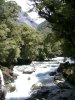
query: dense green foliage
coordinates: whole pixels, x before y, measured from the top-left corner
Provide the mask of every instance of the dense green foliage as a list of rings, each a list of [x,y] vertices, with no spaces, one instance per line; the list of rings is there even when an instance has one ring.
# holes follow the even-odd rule
[[[21,11],[21,8],[15,3],[17,2],[12,1],[6,2],[2,0],[0,2],[0,6],[2,10],[0,10],[0,15],[1,13],[0,20],[0,64],[4,64],[10,66],[12,64],[24,64],[32,61],[33,60],[44,60],[44,59],[52,57],[56,55],[57,56],[62,54],[60,44],[61,46],[61,42],[57,40],[55,35],[53,34],[52,30],[49,30],[52,28],[49,28],[50,26],[48,22],[45,22],[38,26],[40,30],[38,31],[35,30],[23,23],[17,23],[17,21],[16,21],[20,11]],[[44,26],[42,28],[42,25],[46,25]]]
[[[44,36],[44,52],[47,58],[49,58],[57,56],[62,56],[62,43],[61,39],[57,38],[56,33],[55,35],[51,28],[51,25],[46,21],[42,23],[38,26],[38,30],[41,31],[41,32]]]
[[[1,2],[0,0],[0,5],[2,6],[0,6],[2,10],[0,12],[0,16],[1,14],[0,19],[0,62],[2,63],[6,63],[7,61],[8,64],[15,61],[16,59],[15,51],[16,47],[17,41],[18,40],[14,39],[14,33],[17,38],[17,36],[14,32],[15,30],[14,29],[16,25],[16,22],[15,21],[17,17],[19,10],[20,12],[20,7],[14,2],[10,2],[12,1],[8,2],[3,1]]]
[[[4,64],[10,66],[12,64],[19,63],[24,64],[22,63],[26,63],[26,61],[31,61],[37,59],[38,61],[39,57],[39,49],[43,47],[40,46],[43,44],[43,38],[44,38],[40,32],[38,32],[35,30],[29,27],[25,24],[17,24],[16,20],[21,9],[20,8],[16,3],[12,1],[6,2],[2,0],[1,2],[0,0],[0,5],[1,9],[2,9],[4,10],[0,10],[0,16],[1,14],[0,19],[0,64]]]
[[[50,24],[52,28],[52,30],[57,39],[59,40],[58,43],[55,43],[56,46],[55,47],[54,49],[55,53],[57,52],[56,47],[59,48],[60,46],[57,45],[58,44],[62,46],[60,47],[62,48],[57,51],[59,51],[59,55],[61,50],[62,50],[63,57],[64,56],[71,57],[75,59],[75,0],[31,0],[35,2],[36,7],[38,10],[39,15],[47,20]],[[58,69],[60,69],[62,74],[63,74],[66,79],[67,80],[71,83],[75,85],[75,65],[71,64],[67,63],[69,64],[63,64],[63,66],[60,65]],[[50,44],[51,42],[51,36],[49,37],[48,35],[49,40],[50,38]],[[47,43],[48,38],[46,41]],[[53,41],[52,43],[54,43]]]
[[[70,82],[70,83],[75,85],[75,64],[71,64],[67,62],[65,63],[61,63],[57,71],[60,73],[62,73],[65,79],[66,80]]]
[[[20,24],[16,21],[20,11],[21,11],[21,8],[13,1],[6,2],[3,0],[1,0],[0,3],[0,64],[5,64],[9,65],[18,63],[21,64],[27,63],[32,61],[33,60],[43,60],[51,57],[64,55],[65,56],[75,57],[75,52],[74,54],[75,49],[75,45],[74,47],[75,41],[74,31],[75,33],[74,25],[75,27],[73,20],[74,22],[74,8],[72,3],[68,2],[62,0],[62,2],[58,0],[43,0],[42,2],[35,0],[36,6],[40,15],[48,20],[48,22],[46,21],[39,25],[38,28],[39,32],[35,30],[23,23]],[[71,10],[69,7],[73,8],[72,11],[68,11]],[[70,50],[67,49],[70,47]],[[73,16],[70,16],[71,15]]]
[[[40,16],[46,19],[51,25],[53,32],[57,35],[55,36],[59,36],[59,38],[63,38],[62,48],[64,56],[68,56],[73,57],[75,58],[74,54],[75,56],[74,50],[75,52],[75,1],[73,0],[32,0],[30,1],[34,1],[37,9]],[[69,48],[70,46],[70,50]]]

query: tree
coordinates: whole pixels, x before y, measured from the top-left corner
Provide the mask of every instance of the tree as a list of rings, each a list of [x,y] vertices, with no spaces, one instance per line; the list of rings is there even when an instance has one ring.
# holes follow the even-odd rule
[[[39,52],[39,48],[41,48],[41,44],[43,41],[43,37],[41,33],[36,31],[36,30],[33,29],[29,27],[25,24],[21,24],[20,26],[21,30],[21,34],[20,32],[21,36],[21,41],[22,39],[21,48],[21,54],[20,59],[23,60],[21,61],[25,63],[25,62],[34,60],[38,59]]]
[[[38,9],[38,12],[40,16],[44,18],[49,22],[50,22],[50,23],[52,26],[53,31],[57,32],[58,34],[59,32],[60,37],[63,37],[67,39],[71,42],[74,47],[75,47],[75,42],[73,36],[74,38],[75,32],[75,9],[74,4],[75,6],[75,1],[73,0],[32,0],[30,1],[34,1],[37,9]]]
[[[1,5],[1,11],[2,9],[1,18],[1,22],[7,22],[9,18],[10,19],[16,20],[18,16],[18,12],[19,14],[21,7],[20,9],[20,5],[19,7],[16,2],[12,1],[8,1],[10,2],[6,2],[2,4]]]
[[[62,54],[62,44],[61,39],[57,38],[56,34],[52,31],[51,26],[47,21],[45,21],[38,26],[38,30],[41,31],[41,32],[44,36],[44,40],[43,49],[43,53],[42,51],[43,55],[45,52],[46,58],[49,58],[57,56],[61,56]]]
[[[0,5],[2,6],[0,6],[2,9],[1,15],[0,18],[0,64],[6,65],[9,66],[13,64],[20,63],[20,61],[23,65],[23,61],[25,64],[27,61],[31,61],[34,60],[39,59],[39,54],[41,49],[41,53],[42,55],[43,47],[43,37],[41,33],[39,32],[38,32],[25,24],[22,23],[22,24],[16,22],[17,16],[18,16],[20,11],[20,7],[13,1],[5,2],[4,0],[4,2],[1,0]]]
[[[70,49],[72,49],[72,54],[66,53],[67,54],[71,55],[72,57],[75,53],[74,54],[75,48],[75,1],[73,0],[30,0],[34,2],[34,4],[36,7],[38,11],[38,14],[42,17],[46,19],[51,25],[53,31],[56,36],[60,38],[58,39],[63,38],[63,41],[64,43],[62,45],[63,54],[66,54],[63,52],[68,52],[64,50],[67,50],[66,48],[69,48],[68,44],[68,42],[71,47]],[[67,43],[64,42],[66,42],[67,40]],[[64,48],[65,46],[65,49]]]
[[[20,48],[19,48],[20,46],[21,38],[19,34],[18,35],[19,31],[18,26],[16,22],[17,17],[20,10],[20,8],[17,4],[17,3],[12,1],[6,2],[4,0],[0,0],[0,64],[2,64],[6,63],[7,65],[11,65],[13,63],[17,62],[17,59],[20,55]]]

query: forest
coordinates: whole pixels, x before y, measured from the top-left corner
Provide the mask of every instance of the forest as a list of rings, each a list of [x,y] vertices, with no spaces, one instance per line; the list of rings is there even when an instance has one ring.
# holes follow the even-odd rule
[[[47,20],[39,25],[38,25],[37,29],[33,29],[33,28],[24,23],[19,23],[18,24],[17,19],[19,15],[19,12],[21,12],[21,7],[14,1],[10,1],[0,0],[0,64],[2,65],[9,66],[18,64],[21,65],[30,63],[35,60],[38,61],[40,61],[49,60],[50,58],[58,56],[58,57],[62,56],[63,57],[69,57],[73,59],[75,59],[75,1],[73,0],[42,0],[44,1],[38,0],[32,0],[33,3],[34,1],[35,9],[39,10],[38,11],[38,13],[41,17],[46,19]]]
[[[39,25],[37,29],[34,29],[27,25],[28,24],[22,23],[17,23],[17,18],[19,14],[20,11],[21,13],[21,7],[17,5],[18,4],[14,1],[4,2],[6,1],[2,0],[0,2],[0,63],[1,65],[5,65],[10,66],[10,65],[19,64],[29,63],[34,60],[43,60],[48,59],[55,56],[62,56],[64,54],[63,51],[63,46],[65,42],[65,45],[70,46],[72,47],[71,51],[74,51],[74,49],[69,41],[64,39],[58,38],[54,31],[50,28],[48,27],[53,26],[46,21],[47,25],[42,26],[42,24],[46,22],[44,22],[40,25]],[[67,45],[65,41],[68,41],[68,43]],[[41,26],[42,28],[39,27]],[[70,53],[69,56],[71,55]],[[66,54],[65,56],[67,56]]]
[[[21,8],[15,1],[11,0],[7,1],[8,0],[0,0],[0,71],[2,70],[4,76],[5,84],[10,86],[7,86],[11,89],[12,93],[8,91],[7,90],[7,94],[11,94],[16,93],[17,95],[17,92],[13,92],[13,90],[15,91],[17,86],[21,87],[17,85],[15,86],[11,86],[10,84],[16,80],[20,81],[23,85],[24,85],[22,81],[28,82],[25,86],[29,89],[38,89],[39,86],[41,90],[43,87],[48,88],[53,88],[57,90],[55,92],[50,90],[45,92],[46,93],[44,97],[45,98],[45,96],[48,97],[48,92],[51,96],[53,95],[58,97],[58,94],[62,94],[65,95],[65,91],[70,93],[70,97],[70,98],[73,97],[73,99],[69,99],[69,96],[67,96],[68,99],[65,98],[61,99],[61,100],[73,100],[75,99],[75,0],[30,0],[32,3],[34,7],[33,7],[38,13],[40,17],[45,19],[46,20],[37,26],[36,23],[37,28],[33,28],[29,25],[24,22],[19,22],[18,19],[19,15],[23,12]],[[56,84],[57,87],[53,86],[54,87],[48,85],[52,83],[46,84],[44,86],[44,82],[46,82],[46,78],[48,82],[53,82],[52,85]],[[6,100],[2,98],[4,97],[5,99],[5,90],[4,89],[0,97],[1,100]],[[74,61],[74,63],[70,63],[64,60],[68,58],[73,61]],[[67,83],[69,81],[70,85],[74,86],[74,89],[70,87]],[[24,12],[24,16],[28,17],[29,19],[27,12]],[[30,99],[25,99],[28,100],[36,100],[36,98],[34,97]],[[64,58],[63,63],[59,62],[61,61],[61,57]],[[57,92],[59,92],[57,88],[59,86],[60,88],[60,93]],[[14,70],[13,69],[17,70],[16,74],[14,74]],[[64,80],[66,81],[61,82],[62,78],[66,79]],[[51,99],[52,100],[60,100],[60,98],[59,96],[59,99]],[[60,58],[57,60],[53,60],[51,59],[56,59],[54,58]],[[22,77],[22,74],[25,79],[23,81]],[[40,98],[42,97],[42,96],[35,95]],[[55,93],[57,94],[50,94],[51,92]],[[51,100],[49,96],[47,100]],[[39,100],[46,100],[46,99],[38,99]],[[58,79],[54,80],[51,79],[56,78]],[[36,80],[43,80],[37,82]],[[32,87],[27,87],[27,85],[31,86]],[[31,12],[34,9],[30,9]],[[56,69],[57,65],[58,67],[56,71]],[[33,68],[31,69],[26,69],[28,68]],[[18,66],[19,67],[14,67],[14,66]],[[72,89],[72,94],[69,92],[71,92]],[[11,97],[7,95],[6,95],[6,96]],[[21,74],[18,73],[21,72]],[[64,90],[63,92],[61,91]],[[21,77],[21,81],[20,80]]]

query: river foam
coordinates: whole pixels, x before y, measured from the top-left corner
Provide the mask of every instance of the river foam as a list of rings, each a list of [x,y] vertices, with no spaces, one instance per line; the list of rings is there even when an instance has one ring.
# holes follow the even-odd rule
[[[17,74],[17,78],[14,82],[14,87],[15,85],[16,89],[14,92],[11,92],[7,93],[6,98],[6,100],[24,100],[30,97],[33,92],[33,89],[32,88],[36,89],[38,87],[42,85],[48,86],[49,85],[54,85],[53,80],[53,76],[50,76],[49,73],[51,72],[55,72],[57,69],[61,61],[62,63],[64,59],[63,58],[62,56],[61,58],[57,58],[53,59],[50,61],[40,62],[34,61],[29,65],[18,66],[14,66],[13,71],[14,74]],[[27,73],[26,74],[26,70],[28,73],[28,71],[32,71],[32,72],[31,74]],[[25,70],[25,74],[24,72]]]

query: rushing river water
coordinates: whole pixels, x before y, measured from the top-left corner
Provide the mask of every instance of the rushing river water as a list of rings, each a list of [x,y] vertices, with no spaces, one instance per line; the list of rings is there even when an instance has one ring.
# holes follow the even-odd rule
[[[13,92],[8,92],[6,95],[6,100],[24,100],[30,97],[33,92],[33,90],[37,90],[35,89],[41,86],[51,86],[55,85],[53,81],[53,77],[55,76],[50,76],[51,71],[52,72],[56,72],[57,69],[60,63],[64,61],[64,59],[62,57],[58,58],[60,57],[56,58],[55,58],[50,61],[40,62],[33,61],[30,65],[14,66],[13,71],[14,75],[17,75],[17,79],[13,82],[15,83],[13,83],[16,88],[17,89]]]

